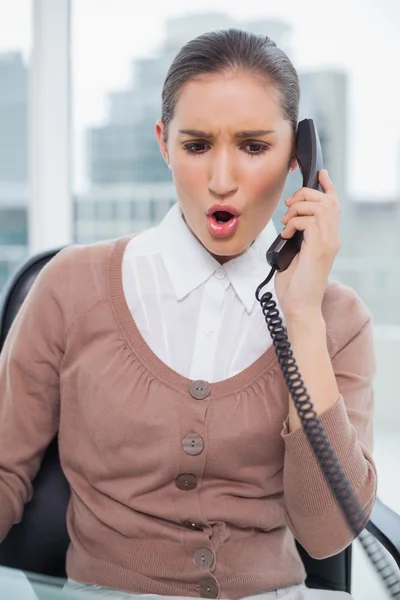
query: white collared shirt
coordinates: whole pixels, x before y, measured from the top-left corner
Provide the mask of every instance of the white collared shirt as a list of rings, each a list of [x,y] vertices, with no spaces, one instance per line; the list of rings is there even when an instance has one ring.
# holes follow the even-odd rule
[[[160,224],[133,237],[125,251],[123,263],[123,285],[125,296],[133,318],[144,339],[152,350],[161,360],[178,373],[192,380],[201,379],[211,383],[226,379],[244,370],[263,354],[272,343],[261,307],[255,296],[256,289],[269,273],[270,268],[264,255],[277,234],[272,221],[264,229],[246,253],[229,261],[222,266],[207,251],[190,231],[183,219],[178,202],[169,211]],[[276,302],[273,278],[262,291],[272,291]]]

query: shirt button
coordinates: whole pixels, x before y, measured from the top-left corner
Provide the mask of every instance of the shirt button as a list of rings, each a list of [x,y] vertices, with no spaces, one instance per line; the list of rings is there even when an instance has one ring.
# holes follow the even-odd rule
[[[196,477],[192,474],[181,474],[176,478],[175,483],[178,488],[183,491],[189,491],[197,487],[197,481]]]
[[[199,569],[209,569],[212,565],[214,561],[214,555],[209,549],[205,548],[200,548],[195,551],[193,558],[194,565]]]
[[[211,326],[210,325],[206,325],[205,329],[204,330],[204,334],[208,336],[212,335],[213,334],[213,330]]]
[[[206,598],[217,598],[219,594],[219,587],[216,581],[210,578],[205,578],[200,584],[200,596]]]
[[[196,399],[203,399],[207,397],[210,393],[210,385],[208,382],[201,380],[196,380],[191,383],[189,387],[189,392],[192,397]]]
[[[215,271],[215,276],[219,279],[224,279],[226,276],[226,271],[222,268],[220,268]]]
[[[190,455],[197,455],[201,453],[204,447],[204,442],[202,438],[198,434],[193,433],[186,435],[182,442],[182,445],[185,452]]]

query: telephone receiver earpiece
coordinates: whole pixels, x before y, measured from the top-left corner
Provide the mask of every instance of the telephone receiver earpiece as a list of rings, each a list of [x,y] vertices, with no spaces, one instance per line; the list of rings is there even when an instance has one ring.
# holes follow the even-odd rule
[[[306,187],[318,190],[320,188],[318,178],[319,171],[324,168],[323,163],[323,159],[321,146],[316,127],[312,119],[305,119],[299,122],[295,145],[296,145],[296,156],[303,179],[302,187]],[[282,271],[286,270],[296,255],[300,250],[304,235],[302,231],[298,231],[289,239],[284,239],[279,234],[266,253],[267,262],[278,271]]]

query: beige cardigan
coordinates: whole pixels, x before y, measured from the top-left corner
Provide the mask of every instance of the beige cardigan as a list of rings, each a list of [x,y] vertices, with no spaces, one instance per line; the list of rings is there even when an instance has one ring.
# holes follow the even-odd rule
[[[287,433],[287,392],[273,346],[243,372],[221,382],[197,384],[172,371],[148,348],[132,318],[123,293],[121,268],[126,238],[85,246],[72,246],[59,253],[41,272],[11,329],[0,357],[0,541],[22,516],[24,504],[32,497],[31,481],[37,473],[44,450],[58,430],[61,464],[72,489],[67,521],[71,542],[67,557],[67,575],[76,580],[132,592],[229,598],[233,599],[302,582],[306,575],[294,543],[296,537],[311,555],[319,559],[342,551],[353,539],[320,472],[302,429]],[[367,514],[372,509],[376,492],[376,471],[371,457],[372,445],[374,354],[370,313],[352,290],[335,282],[328,285],[322,309],[327,326],[327,341],[341,396],[336,404],[320,416],[326,432]]]

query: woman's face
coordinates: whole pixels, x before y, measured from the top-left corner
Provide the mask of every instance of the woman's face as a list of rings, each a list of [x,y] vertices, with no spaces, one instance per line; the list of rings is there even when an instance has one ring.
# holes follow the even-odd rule
[[[248,73],[210,74],[189,82],[183,88],[176,106],[174,117],[169,125],[167,143],[164,143],[164,125],[162,121],[156,122],[156,136],[164,159],[170,164],[177,193],[185,221],[192,232],[209,252],[221,263],[244,253],[270,220],[279,202],[290,166],[294,169],[297,163],[292,157],[292,131],[290,123],[284,118],[276,90],[258,77]]]

